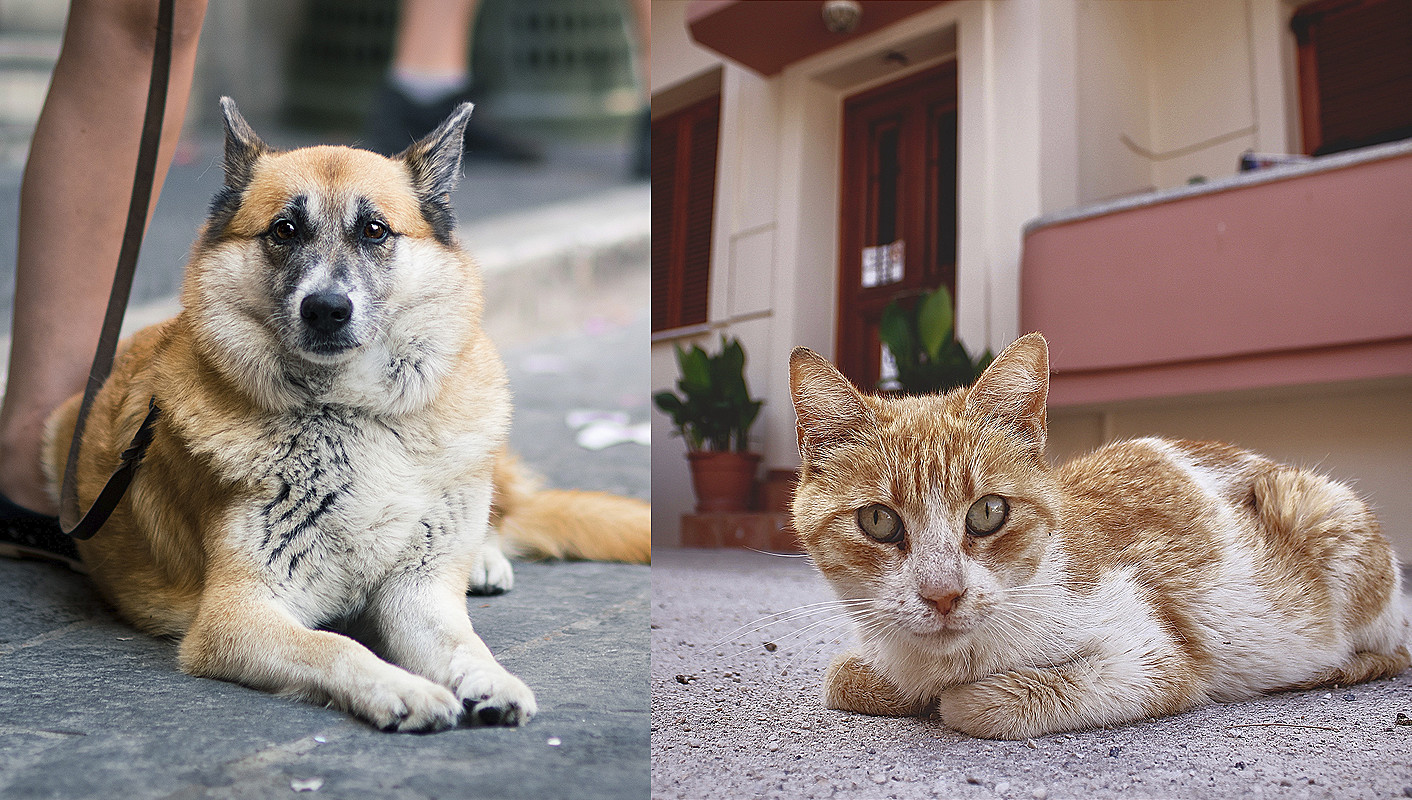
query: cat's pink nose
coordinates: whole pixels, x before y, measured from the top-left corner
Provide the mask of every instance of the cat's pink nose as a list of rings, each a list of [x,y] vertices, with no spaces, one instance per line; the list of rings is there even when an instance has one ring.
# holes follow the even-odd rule
[[[934,607],[940,614],[945,615],[951,613],[959,601],[965,594],[965,590],[925,589],[918,593],[921,599],[926,603]]]

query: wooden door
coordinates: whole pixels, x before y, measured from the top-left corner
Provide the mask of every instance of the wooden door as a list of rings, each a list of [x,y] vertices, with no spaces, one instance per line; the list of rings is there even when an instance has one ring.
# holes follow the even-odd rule
[[[877,327],[884,309],[895,297],[910,305],[917,296],[944,284],[955,295],[957,134],[957,63],[952,62],[845,99],[843,116],[838,327],[835,351],[840,369],[863,390],[875,389],[882,374],[883,358]]]

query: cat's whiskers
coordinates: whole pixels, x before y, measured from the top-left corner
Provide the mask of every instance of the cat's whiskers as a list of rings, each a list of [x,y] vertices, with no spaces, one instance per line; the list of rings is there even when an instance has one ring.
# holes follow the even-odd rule
[[[802,627],[771,636],[769,643],[787,650],[792,649],[794,644],[808,637],[817,635],[820,628],[829,633],[849,627],[860,613],[870,613],[866,606],[873,601],[865,598],[844,600],[835,600],[809,604],[772,615],[749,625],[738,628],[729,635],[717,641],[713,646],[718,647],[753,633],[761,633],[774,626],[801,621],[829,612],[837,612]],[[756,652],[763,644],[747,644],[735,651],[720,657],[724,659],[735,659]]]
[[[818,621],[789,633],[788,637],[803,638],[812,631],[823,626],[829,626],[827,630],[833,630],[842,627],[842,623],[845,619],[850,623],[856,622],[858,616],[852,611],[846,611]]]
[[[1065,648],[1066,640],[1056,632],[1063,629],[1056,624],[1062,618],[1053,608],[1010,602],[1002,605],[986,618],[985,623],[1004,627],[1006,635],[1012,637],[1011,644],[1016,651],[1025,652],[1037,650],[1048,651]]]
[[[790,666],[794,667],[801,661],[817,662],[821,660],[827,662],[827,658],[819,658],[831,644],[846,645],[848,639],[854,639],[860,642],[867,642],[881,633],[886,633],[886,628],[882,626],[867,627],[861,623],[845,626],[838,622],[831,629],[816,632],[811,641],[794,651]]]
[[[718,647],[747,634],[762,632],[776,625],[785,624],[812,617],[818,614],[852,606],[864,606],[874,601],[868,598],[856,598],[852,599],[837,599],[801,605],[763,617],[729,632],[710,645]]]
[[[1097,588],[1103,584],[1099,581],[1086,581],[1067,580],[1061,581],[1041,583],[1023,584],[1011,587],[1006,587],[1002,590],[1007,595],[1012,592],[1035,591],[1044,591],[1052,594],[1055,589],[1061,590],[1065,594],[1072,594],[1076,589]]]
[[[859,645],[859,650],[863,652],[871,652],[875,644],[882,643],[886,643],[888,639],[896,636],[896,632],[893,630],[884,626],[879,626],[868,631],[864,637],[860,638]]]
[[[1016,656],[1048,650],[1045,646],[1046,635],[1042,627],[1037,628],[1020,622],[1025,618],[996,614],[987,619],[978,633],[983,633],[1003,644],[1000,649],[1008,654],[1004,661],[1013,661]]]
[[[864,626],[860,625],[858,629],[860,633],[859,650],[865,653],[876,652],[878,645],[886,646],[903,637],[903,632],[885,620],[879,620],[879,624],[871,626]]]
[[[888,632],[883,616],[876,608],[865,607],[860,609],[851,609],[846,613],[833,616],[792,632],[785,638],[802,639],[806,637],[810,640],[785,649],[786,662],[778,667],[781,672],[798,667],[802,663],[816,664],[821,660],[819,656],[832,644],[836,645],[845,644],[846,640],[856,638],[865,641]],[[868,625],[869,620],[876,620],[880,624]]]
[[[999,610],[986,619],[988,623],[1002,625],[1027,640],[1050,641],[1058,642],[1049,629],[1054,620],[1052,616],[1044,614],[1042,610],[1019,606]]]
[[[794,559],[811,559],[809,553],[787,553],[767,551],[751,547],[745,547],[744,549],[765,555],[776,557]]]

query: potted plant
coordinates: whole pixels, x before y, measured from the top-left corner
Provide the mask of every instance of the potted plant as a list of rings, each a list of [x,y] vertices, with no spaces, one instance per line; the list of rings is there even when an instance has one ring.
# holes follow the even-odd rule
[[[898,390],[911,394],[936,393],[973,383],[994,357],[989,350],[974,360],[953,334],[954,315],[952,298],[944,285],[932,292],[921,295],[911,308],[905,308],[899,298],[895,299],[885,308],[880,321],[879,336],[891,354],[897,368],[896,385],[881,382],[879,388],[886,390]]]
[[[760,454],[747,452],[749,430],[758,416],[762,402],[750,398],[744,375],[745,353],[737,339],[722,336],[720,352],[713,355],[694,344],[689,350],[677,345],[676,354],[680,372],[677,388],[681,394],[665,390],[654,395],[654,404],[671,418],[677,432],[687,443],[698,513],[737,512],[747,510]]]

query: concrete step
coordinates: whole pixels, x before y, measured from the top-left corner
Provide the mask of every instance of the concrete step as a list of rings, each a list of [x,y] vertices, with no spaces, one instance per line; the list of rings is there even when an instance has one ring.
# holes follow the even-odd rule
[[[803,551],[789,523],[789,515],[781,512],[745,512],[735,513],[687,514],[681,517],[681,546],[693,548],[743,548],[772,553],[798,553]]]

